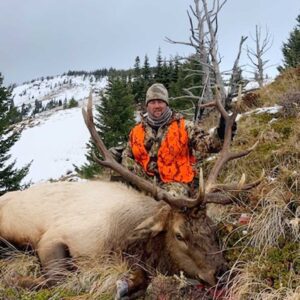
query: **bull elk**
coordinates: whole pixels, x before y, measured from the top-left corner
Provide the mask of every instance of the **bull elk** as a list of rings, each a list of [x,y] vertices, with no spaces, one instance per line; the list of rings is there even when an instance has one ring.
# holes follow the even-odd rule
[[[175,197],[152,183],[132,173],[114,160],[102,141],[95,128],[92,112],[92,99],[90,95],[86,112],[83,108],[84,120],[97,147],[104,159],[94,158],[98,163],[117,172],[127,181],[136,186],[147,195],[141,193],[120,183],[106,182],[64,182],[38,185],[23,191],[9,192],[0,198],[0,237],[16,245],[28,245],[38,254],[44,273],[43,278],[48,278],[48,285],[62,279],[58,275],[62,269],[67,268],[66,257],[76,263],[76,258],[83,257],[96,258],[110,251],[120,251],[132,258],[140,265],[150,266],[165,274],[173,274],[182,270],[190,277],[199,278],[211,285],[215,285],[218,278],[226,268],[226,263],[219,248],[212,222],[206,214],[205,207],[208,203],[227,204],[233,202],[229,192],[252,189],[261,179],[246,185],[243,178],[238,184],[221,185],[216,183],[217,176],[226,162],[246,155],[252,151],[253,147],[241,153],[233,153],[229,151],[231,139],[232,125],[235,119],[237,111],[230,115],[224,110],[218,98],[210,104],[216,106],[226,121],[224,145],[209,175],[205,185],[202,174],[198,196],[195,200],[184,196]],[[128,295],[145,286],[147,271],[138,267],[133,270]],[[33,283],[37,285],[40,281],[37,278]]]

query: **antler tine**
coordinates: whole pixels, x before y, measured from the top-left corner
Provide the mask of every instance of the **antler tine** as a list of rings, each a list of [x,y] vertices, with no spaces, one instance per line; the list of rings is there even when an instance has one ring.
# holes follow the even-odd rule
[[[252,182],[245,184],[245,175],[243,174],[239,182],[235,184],[216,184],[212,187],[211,192],[224,191],[232,192],[237,191],[244,191],[249,190],[257,186],[261,183],[265,176],[265,170],[263,170],[259,178],[256,180]]]
[[[169,193],[151,182],[142,178],[131,172],[126,168],[115,160],[112,155],[107,149],[96,130],[95,125],[93,120],[92,105],[92,95],[90,94],[87,107],[87,112],[83,107],[82,111],[85,123],[90,132],[92,138],[97,148],[103,156],[105,160],[100,160],[94,153],[93,159],[98,163],[115,171],[121,175],[125,180],[135,185],[141,190],[150,194],[157,200],[161,200],[167,203],[172,207],[181,209],[186,207],[187,208],[192,208],[198,205],[198,202],[194,199],[183,196],[174,197]]]
[[[237,189],[241,189],[245,183],[246,179],[246,177],[245,173],[243,173],[237,187],[239,188]]]
[[[199,107],[202,108],[216,107],[224,118],[226,121],[229,117],[229,114],[227,112],[224,108],[221,102],[221,95],[219,90],[217,86],[215,88],[215,92],[216,96],[214,100],[210,101],[200,105]]]
[[[228,121],[229,117],[229,115],[225,109],[221,102],[222,99],[220,91],[218,87],[216,85],[215,89],[216,97],[215,103],[216,101],[216,107],[219,111],[225,120]]]
[[[199,193],[197,199],[196,198],[197,205],[203,203],[205,198],[205,187],[203,174],[203,170],[204,169],[200,168],[199,177]]]
[[[205,203],[216,202],[212,198],[212,191],[216,192],[216,191],[220,190],[224,191],[229,190],[244,190],[249,189],[260,183],[262,179],[260,179],[252,183],[245,185],[243,182],[239,185],[235,184],[223,185],[216,184],[216,180],[220,172],[226,163],[231,160],[235,159],[240,158],[249,154],[258,145],[258,140],[254,145],[248,149],[240,152],[231,152],[230,149],[232,134],[232,127],[235,121],[239,108],[239,103],[234,108],[232,114],[229,115],[226,111],[221,102],[221,96],[218,88],[216,86],[215,92],[216,96],[215,101],[210,102],[201,106],[204,107],[210,107],[215,106],[221,114],[225,120],[225,131],[223,145],[222,149],[208,176],[206,183],[205,190],[206,195],[205,199]],[[242,90],[240,85],[239,87],[238,98],[238,103],[242,97]]]
[[[174,208],[193,208],[202,204],[210,203],[227,204],[232,203],[232,196],[217,192],[218,191],[247,190],[259,184],[262,180],[264,176],[264,172],[258,180],[248,184],[241,183],[234,185],[213,185],[214,180],[223,166],[228,160],[246,155],[254,149],[257,143],[249,149],[243,152],[236,154],[229,153],[227,146],[222,148],[221,154],[214,166],[208,178],[208,183],[204,189],[203,173],[200,169],[200,187],[198,199],[193,199],[183,196],[174,197],[170,193],[147,180],[142,178],[131,172],[122,165],[115,161],[112,155],[108,150],[98,134],[93,120],[92,103],[92,95],[90,94],[86,112],[84,107],[82,111],[86,125],[97,148],[105,159],[101,160],[95,155],[93,155],[94,160],[98,163],[115,171],[121,175],[125,180],[133,184],[143,191],[151,194],[155,199],[164,201]],[[228,117],[226,120],[227,123],[230,116],[226,113]],[[226,131],[228,126],[226,122]]]

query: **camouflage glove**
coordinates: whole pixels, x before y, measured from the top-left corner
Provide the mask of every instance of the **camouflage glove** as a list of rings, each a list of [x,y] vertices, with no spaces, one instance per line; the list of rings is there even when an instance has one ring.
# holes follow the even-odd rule
[[[225,120],[223,116],[221,115],[219,122],[219,124],[217,130],[218,135],[221,140],[224,140],[225,132]],[[237,124],[238,123],[234,122],[232,128],[232,134],[231,139],[233,139],[236,134],[237,128]]]
[[[118,146],[116,147],[111,147],[109,150],[110,153],[112,154],[114,158],[117,162],[121,163],[122,159],[122,153],[124,149],[124,147],[122,146]]]

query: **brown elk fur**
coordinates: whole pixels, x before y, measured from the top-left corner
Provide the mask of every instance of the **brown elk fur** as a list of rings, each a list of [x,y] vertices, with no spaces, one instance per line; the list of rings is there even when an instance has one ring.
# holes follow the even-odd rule
[[[82,257],[96,258],[110,251],[122,251],[134,262],[142,262],[148,267],[156,268],[167,275],[184,270],[188,276],[199,277],[211,284],[215,284],[215,276],[225,263],[219,251],[214,232],[209,220],[202,210],[197,214],[172,208],[164,202],[158,202],[120,183],[104,182],[86,182],[78,183],[62,182],[42,184],[24,191],[10,192],[0,198],[0,237],[5,239],[17,245],[30,245],[37,253],[46,274],[51,279],[56,272],[57,261],[68,256],[73,258]]]

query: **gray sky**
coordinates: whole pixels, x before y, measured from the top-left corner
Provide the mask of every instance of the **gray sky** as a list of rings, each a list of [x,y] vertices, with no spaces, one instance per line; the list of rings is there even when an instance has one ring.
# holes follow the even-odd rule
[[[167,36],[175,40],[186,41],[189,35],[189,24],[186,12],[189,5],[195,3],[191,0],[13,0],[0,0],[0,71],[5,78],[5,84],[21,82],[42,76],[57,75],[70,70],[84,70],[89,71],[105,67],[128,68],[133,66],[135,57],[139,55],[143,61],[145,53],[149,56],[151,65],[155,66],[155,59],[160,46],[163,56],[190,54],[192,50],[190,47],[169,44],[163,40]],[[296,18],[300,11],[300,0],[228,0],[219,16],[219,51],[222,57],[222,69],[228,69],[232,67],[241,35],[247,35],[254,34],[255,24],[260,25],[263,30],[267,26],[273,37],[273,45],[267,54],[271,64],[280,64],[282,59],[281,47],[296,24]],[[272,67],[268,71],[271,75],[275,74],[276,67]],[[252,47],[250,35],[246,44]],[[244,52],[243,61],[247,58]]]

